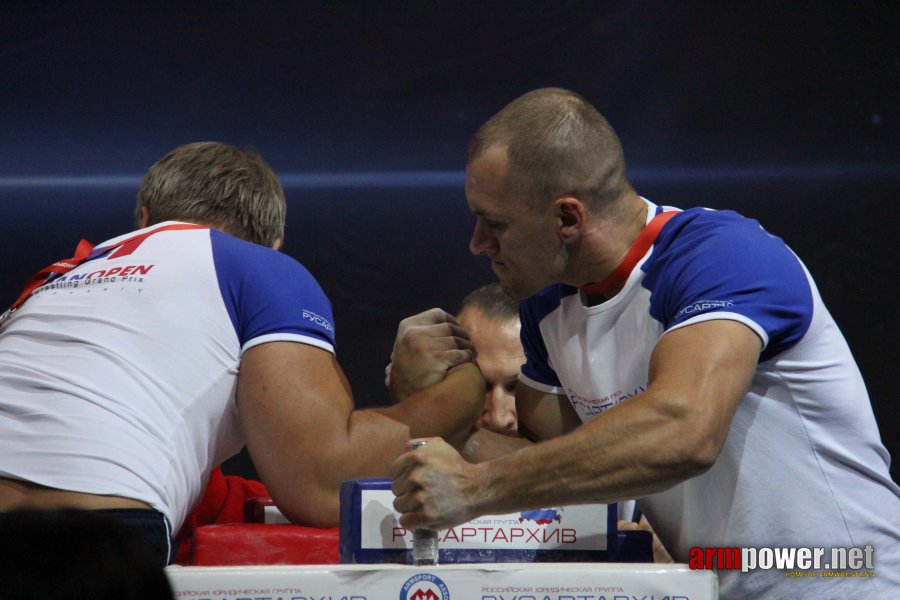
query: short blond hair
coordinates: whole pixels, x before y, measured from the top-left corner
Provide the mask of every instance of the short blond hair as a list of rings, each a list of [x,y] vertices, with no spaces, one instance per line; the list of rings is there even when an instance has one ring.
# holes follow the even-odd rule
[[[199,142],[185,145],[170,151],[150,168],[142,181],[137,197],[136,218],[140,218],[142,207],[147,207],[151,224],[172,220],[187,220],[217,227],[230,234],[249,241],[271,247],[277,239],[283,238],[286,215],[286,204],[283,189],[276,175],[260,155],[218,142]]]

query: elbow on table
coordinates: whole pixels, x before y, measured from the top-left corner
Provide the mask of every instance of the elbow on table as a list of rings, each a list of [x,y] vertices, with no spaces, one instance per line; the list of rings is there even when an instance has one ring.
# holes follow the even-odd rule
[[[291,494],[289,498],[282,498],[272,493],[273,499],[280,512],[293,524],[311,527],[328,528],[340,526],[340,511],[339,490],[329,491],[322,490],[313,493]]]

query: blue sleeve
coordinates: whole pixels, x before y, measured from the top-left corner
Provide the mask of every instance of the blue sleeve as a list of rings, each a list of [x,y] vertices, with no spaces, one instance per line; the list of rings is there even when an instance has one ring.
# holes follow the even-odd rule
[[[704,209],[690,209],[672,220],[658,236],[652,255],[641,268],[647,272],[642,284],[651,291],[651,315],[668,330],[692,320],[715,318],[736,318],[754,329],[763,339],[765,345],[760,360],[767,360],[795,344],[806,332],[811,321],[813,302],[811,284],[800,261],[782,240],[765,232],[757,221],[744,218],[731,211],[712,211]]]
[[[211,230],[214,261],[220,288],[228,312],[243,349],[250,342],[266,336],[275,336],[271,339],[294,339],[334,351],[335,337],[331,304],[318,283],[305,267],[292,258],[280,252]]]
[[[562,387],[557,375],[549,364],[548,353],[540,331],[540,324],[543,318],[559,306],[559,296],[554,286],[520,303],[520,319],[521,323],[520,336],[526,360],[521,369],[522,374],[532,381],[550,387],[558,388]]]

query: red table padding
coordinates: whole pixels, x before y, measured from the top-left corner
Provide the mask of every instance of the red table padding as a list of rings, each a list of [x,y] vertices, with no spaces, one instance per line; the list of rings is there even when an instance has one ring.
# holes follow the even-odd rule
[[[203,566],[284,565],[338,564],[339,550],[339,528],[315,528],[296,525],[228,523],[226,524],[200,526],[194,532],[192,565]]]

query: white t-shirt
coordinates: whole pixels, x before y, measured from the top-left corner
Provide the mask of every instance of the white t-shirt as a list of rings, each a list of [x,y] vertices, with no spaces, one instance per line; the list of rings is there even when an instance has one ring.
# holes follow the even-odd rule
[[[295,260],[273,250],[209,229],[155,231],[171,223],[164,223],[99,244],[98,249],[140,234],[156,232],[87,262],[36,290],[0,331],[0,476],[21,479],[59,489],[132,498],[143,501],[165,514],[177,531],[203,490],[211,469],[240,450],[243,444],[235,399],[236,384],[242,352],[257,344],[282,340],[309,344],[334,353],[334,329],[330,303],[313,277]]]
[[[522,303],[522,338],[527,359],[520,378],[524,384],[541,391],[566,395],[583,422],[647,390],[649,359],[656,344],[666,332],[713,318],[741,321],[759,335],[764,345],[751,387],[739,405],[721,454],[711,469],[664,492],[640,499],[638,504],[675,560],[687,563],[691,547],[874,547],[876,578],[860,579],[789,578],[781,571],[719,572],[722,598],[800,597],[806,590],[824,598],[840,590],[861,597],[900,598],[900,490],[889,476],[889,456],[882,444],[864,383],[844,338],[823,303],[808,271],[781,240],[764,232],[758,223],[728,211],[690,209],[672,218],[661,231],[653,247],[632,272],[622,292],[600,305],[585,307],[576,288],[560,285],[550,287]],[[649,203],[648,220],[661,209]]]

